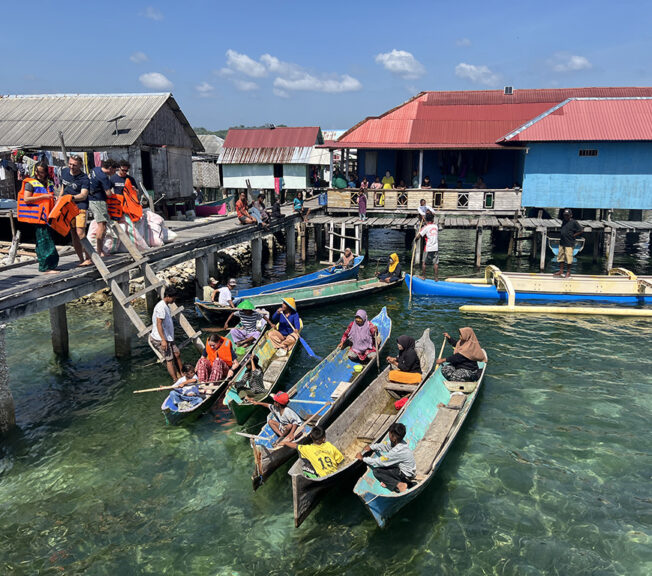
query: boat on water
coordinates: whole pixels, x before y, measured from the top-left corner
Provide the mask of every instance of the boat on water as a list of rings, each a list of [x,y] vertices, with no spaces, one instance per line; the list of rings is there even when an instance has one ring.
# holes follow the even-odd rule
[[[224,199],[220,200],[214,201],[195,205],[195,214],[199,217],[203,217],[214,216],[218,215],[223,216],[227,215],[227,205],[228,199]]]
[[[247,297],[256,308],[275,309],[281,305],[282,299],[292,297],[301,309],[323,305],[327,305],[351,298],[364,298],[368,295],[396,287],[402,283],[402,278],[391,283],[382,282],[375,278],[361,280],[353,279],[316,286],[295,288],[272,293]]]
[[[292,479],[294,515],[295,526],[299,527],[319,502],[326,492],[336,485],[361,475],[366,466],[354,457],[366,444],[377,442],[386,434],[389,427],[406,410],[406,405],[397,410],[394,405],[398,398],[405,397],[409,400],[419,389],[420,385],[397,384],[388,380],[390,365],[328,426],[325,437],[343,453],[344,460],[338,467],[336,472],[326,476],[311,478],[304,474],[302,460],[297,460],[288,472]],[[419,356],[422,370],[422,385],[431,373],[436,356],[436,350],[430,338],[430,332],[427,328],[416,343],[416,351]]]
[[[479,364],[482,370],[477,382],[454,383],[446,380],[438,368],[434,372],[415,394],[404,411],[396,420],[405,425],[407,432],[405,440],[414,452],[417,469],[416,481],[404,492],[394,492],[382,487],[369,468],[355,485],[354,491],[361,499],[380,527],[384,527],[389,519],[406,505],[416,499],[426,488],[436,473],[461,429],[478,394],[486,371],[487,361]]]
[[[180,406],[176,405],[173,400],[171,394],[168,395],[161,405],[161,409],[168,424],[175,425],[190,423],[196,419],[211,408],[224,392],[226,388],[230,385],[230,382],[223,382],[215,387],[212,392],[206,395],[201,402],[191,406],[184,404]],[[232,342],[238,363],[242,363],[243,359],[247,359],[250,353],[266,333],[266,328],[258,340],[245,347],[237,347],[233,341],[230,333],[225,337]],[[236,379],[244,370],[246,366],[242,365],[232,377]]]
[[[521,300],[573,301],[602,301],[623,304],[639,304],[652,301],[652,276],[637,276],[628,270],[621,268],[611,269],[608,275],[572,275],[569,279],[549,274],[503,272],[495,266],[491,265],[486,268],[484,277],[454,278],[443,281],[425,280],[416,276],[412,276],[412,293],[417,296],[428,296],[449,297],[465,299],[478,299],[497,300],[511,302]],[[410,275],[406,274],[406,284],[410,285]]]
[[[377,365],[375,360],[362,364],[351,361],[348,357],[349,347],[341,349],[335,349],[315,367],[303,376],[288,392],[290,398],[289,407],[298,414],[304,423],[302,431],[293,441],[299,443],[305,443],[312,427],[316,425],[325,426],[346,403],[369,371],[375,369]],[[251,441],[254,458],[254,469],[252,480],[254,489],[259,488],[270,475],[281,465],[296,455],[296,450],[283,446],[275,445],[278,438],[269,424],[265,424],[259,433]],[[391,333],[391,320],[387,314],[387,310],[384,306],[380,313],[370,321],[378,328],[380,342],[377,348],[380,354]]]
[[[354,259],[354,265],[350,268],[345,268],[341,266],[333,266],[308,274],[269,284],[237,291],[234,300],[235,305],[244,298],[265,294],[269,294],[292,289],[309,286],[315,286],[333,283],[358,277],[360,266],[365,256],[359,256]],[[204,300],[195,299],[195,307],[197,314],[203,316],[210,321],[215,317],[231,311],[230,307],[224,307],[211,300],[213,289],[207,286],[203,291]]]
[[[298,341],[285,355],[279,355],[267,333],[253,352],[257,357],[263,374],[263,382],[267,392],[256,395],[253,399],[260,402],[267,402],[269,398],[277,389],[292,357],[301,345]],[[234,376],[233,383],[226,391],[223,402],[231,411],[238,424],[244,424],[256,408],[256,406],[246,402],[240,397],[234,384],[241,381],[244,377],[244,370]]]

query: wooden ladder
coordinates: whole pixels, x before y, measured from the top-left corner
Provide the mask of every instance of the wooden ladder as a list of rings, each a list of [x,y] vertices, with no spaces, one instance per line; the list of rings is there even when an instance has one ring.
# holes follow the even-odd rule
[[[156,290],[162,300],[166,286],[165,281],[158,278],[148,262],[149,258],[141,253],[118,223],[107,223],[117,235],[120,241],[126,248],[133,261],[127,265],[114,270],[109,270],[105,263],[93,247],[87,238],[82,239],[83,248],[90,256],[98,271],[127,316],[135,327],[138,338],[145,337],[158,358],[160,363],[164,360],[162,354],[149,343],[149,335],[152,329],[152,325],[146,325],[131,303],[135,300],[151,291]],[[205,348],[201,339],[201,331],[196,331],[183,314],[184,307],[173,303],[169,305],[172,318],[177,317],[179,324],[186,334],[186,339],[177,347],[181,349],[192,343],[201,353]],[[140,268],[145,280],[145,287],[131,295],[125,294],[116,280],[120,276]]]

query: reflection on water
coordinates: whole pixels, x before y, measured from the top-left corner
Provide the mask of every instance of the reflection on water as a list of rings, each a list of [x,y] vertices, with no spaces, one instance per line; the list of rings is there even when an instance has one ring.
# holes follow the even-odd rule
[[[119,362],[113,358],[110,308],[69,309],[72,359],[60,362],[50,357],[48,315],[37,315],[7,327],[8,360],[19,428],[2,446],[0,454],[0,556],[3,573],[313,574],[649,574],[652,563],[650,540],[650,448],[647,439],[651,406],[650,324],[641,319],[462,316],[455,301],[441,299],[415,299],[409,308],[407,290],[403,287],[364,300],[306,311],[304,337],[322,357],[333,348],[356,307],[363,306],[373,315],[385,304],[394,320],[394,336],[430,329],[438,348],[442,333],[471,322],[491,359],[484,387],[460,437],[428,490],[381,532],[347,485],[331,492],[299,530],[293,528],[291,486],[285,465],[255,494],[250,487],[251,453],[246,440],[233,433],[239,429],[221,407],[185,429],[166,426],[159,409],[163,397],[158,393],[133,396],[131,390],[167,383],[165,371],[155,364],[146,344],[136,343],[132,360]],[[442,275],[462,274],[472,269],[471,232],[445,230],[441,238]],[[373,233],[371,258],[397,250],[409,269],[409,256],[400,233]],[[294,359],[285,382],[287,387],[315,364],[303,350]],[[615,264],[650,274],[649,253],[618,257]],[[494,258],[501,268],[527,270],[528,260]],[[269,280],[286,275],[281,256],[264,273]],[[595,271],[590,258],[580,258],[578,271]],[[252,430],[265,418],[259,411],[246,426]],[[362,274],[371,275],[376,267],[372,260]]]

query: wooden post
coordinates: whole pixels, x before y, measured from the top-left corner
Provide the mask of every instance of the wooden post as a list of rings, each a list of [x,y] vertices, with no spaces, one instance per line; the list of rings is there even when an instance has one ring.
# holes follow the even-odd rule
[[[476,235],[475,258],[475,267],[481,267],[482,244],[483,228],[479,226],[476,230]]]
[[[423,150],[419,150],[419,164],[418,171],[419,187],[421,187],[421,183],[423,182]]]
[[[361,241],[362,225],[360,224],[355,224],[354,227],[355,235],[354,233],[355,239],[355,252],[358,256],[361,252]]]
[[[592,261],[594,264],[598,262],[599,255],[600,235],[600,231],[595,229],[592,233],[593,246],[592,253]]]
[[[203,300],[203,288],[209,284],[209,255],[203,255],[195,258],[195,285],[196,295],[198,298]]]
[[[539,265],[541,271],[545,271],[545,264],[547,245],[547,228],[544,228],[541,232],[540,260]]]
[[[329,183],[332,188],[333,185],[333,180],[334,160],[334,150],[330,148],[329,174],[330,183],[329,181]]]
[[[509,257],[510,256],[513,255],[514,251],[515,236],[515,232],[511,230],[509,241],[507,253]]]
[[[262,238],[257,237],[250,240],[251,246],[252,270],[252,281],[254,285],[260,285],[262,282]]]
[[[127,315],[118,301],[115,295],[112,295],[113,320],[115,352],[116,357],[123,358],[131,356],[131,341],[134,328],[129,316]],[[120,288],[125,295],[129,295],[129,274],[127,273],[115,279]]]
[[[305,262],[307,258],[307,249],[308,239],[306,223],[302,221],[299,225],[299,230],[301,246],[301,262]]]
[[[334,253],[334,223],[332,220],[328,223],[329,237],[329,263],[334,263],[334,257],[333,259]]]
[[[419,235],[416,239],[415,263],[415,264],[419,265],[421,264],[422,254],[422,248],[423,238]]]
[[[348,183],[349,173],[349,149],[345,149],[344,151],[345,157],[345,176]]]
[[[152,316],[154,308],[160,299],[158,294],[156,290],[151,290],[146,293],[146,308],[148,315]],[[146,277],[145,279],[146,285],[150,285]],[[202,299],[203,301],[203,294]]]
[[[295,230],[294,223],[285,229],[286,241],[286,267],[289,269],[295,269],[296,249],[296,245]]]
[[[270,266],[273,266],[274,258],[274,236],[275,235],[271,234],[266,238],[267,243],[268,255],[268,262]]]
[[[317,261],[319,261],[324,250],[324,240],[323,236],[324,232],[324,226],[321,224],[314,224],[315,246],[316,257]]]
[[[531,239],[531,243],[530,260],[533,261],[536,259],[537,253],[538,238],[539,238],[536,232],[537,231],[533,229]]]
[[[365,261],[368,262],[369,260],[369,226],[362,224],[362,239],[364,251]]]
[[[217,256],[216,252],[212,252],[207,255],[208,261],[207,266],[208,274],[209,278],[217,276]]]
[[[9,386],[9,373],[6,361],[5,340],[5,325],[0,323],[0,436],[5,434],[15,427],[15,407],[12,395]]]
[[[616,228],[610,228],[609,240],[607,258],[607,271],[613,268],[614,255],[616,242]]]
[[[63,357],[68,357],[69,353],[69,339],[65,304],[53,307],[49,309],[51,329],[51,337],[54,354]]]
[[[345,249],[345,245],[346,241],[345,237],[346,235],[346,224],[342,221],[341,227],[340,248],[340,252],[343,253]]]

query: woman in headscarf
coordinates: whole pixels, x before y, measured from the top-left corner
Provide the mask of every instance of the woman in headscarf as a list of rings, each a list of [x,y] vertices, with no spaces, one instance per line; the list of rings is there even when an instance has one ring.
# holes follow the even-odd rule
[[[480,345],[472,328],[468,327],[464,327],[459,330],[460,337],[458,341],[445,332],[444,336],[454,348],[454,353],[450,356],[436,360],[437,365],[444,364],[441,368],[443,376],[449,381],[458,382],[469,382],[477,380],[481,371],[477,363],[486,361],[486,356]]]
[[[408,384],[419,384],[421,381],[421,367],[419,358],[415,347],[416,343],[414,338],[406,335],[402,335],[398,337],[397,342],[399,352],[397,357],[392,357],[388,356],[386,359],[389,364],[393,366],[389,373],[389,380],[393,382]]]
[[[399,259],[398,254],[394,253],[389,256],[389,258],[387,266],[385,270],[378,274],[378,280],[389,283],[399,280],[402,276],[402,272],[401,267],[399,263]]]
[[[279,356],[285,355],[295,344],[299,338],[299,334],[301,329],[301,321],[296,308],[296,304],[294,298],[283,298],[281,307],[272,315],[271,320],[267,317],[265,317],[271,328],[268,334],[269,339],[277,350]]]
[[[350,344],[350,349],[348,353],[348,357],[351,361],[360,362],[365,362],[374,359],[377,353],[375,344],[376,342],[377,329],[368,319],[366,311],[361,309],[356,312],[354,321],[351,322],[342,336],[338,349],[344,348],[348,341]]]

